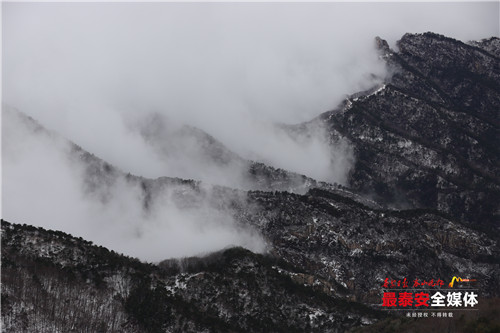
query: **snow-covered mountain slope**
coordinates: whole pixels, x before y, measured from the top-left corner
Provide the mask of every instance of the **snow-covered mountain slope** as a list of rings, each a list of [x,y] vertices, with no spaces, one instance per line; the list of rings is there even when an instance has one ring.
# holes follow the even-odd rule
[[[500,153],[499,149],[500,69],[499,38],[494,38],[468,44],[433,33],[407,34],[398,42],[398,51],[391,50],[383,39],[377,39],[381,57],[385,59],[392,74],[385,84],[370,91],[351,96],[336,110],[324,114],[317,120],[329,126],[332,137],[345,136],[354,147],[355,165],[349,177],[348,185],[394,207],[417,207],[437,209],[467,223],[486,230],[494,229],[498,233],[500,204]]]

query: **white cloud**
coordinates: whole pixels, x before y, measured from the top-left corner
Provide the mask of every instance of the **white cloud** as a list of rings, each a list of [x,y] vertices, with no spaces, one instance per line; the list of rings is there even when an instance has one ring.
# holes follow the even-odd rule
[[[32,224],[55,230],[61,230],[108,247],[117,251],[149,261],[157,261],[173,257],[191,256],[216,251],[228,246],[242,246],[256,252],[266,251],[266,244],[262,238],[248,227],[239,226],[233,219],[231,211],[213,208],[202,196],[197,204],[179,203],[174,190],[190,192],[188,188],[167,187],[155,194],[148,209],[144,209],[143,203],[145,195],[139,182],[129,182],[122,173],[108,182],[97,180],[98,184],[89,188],[89,180],[98,174],[88,174],[85,163],[72,153],[70,144],[57,136],[42,130],[36,130],[26,119],[11,111],[3,111],[3,170],[4,174],[2,202],[4,210],[2,218],[12,222]],[[210,186],[204,189],[210,198]]]

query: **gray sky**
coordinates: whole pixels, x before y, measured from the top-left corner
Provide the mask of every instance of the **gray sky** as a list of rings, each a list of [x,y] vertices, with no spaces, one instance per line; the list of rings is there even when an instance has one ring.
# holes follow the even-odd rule
[[[77,140],[86,141],[72,126],[74,113],[83,113],[89,125],[78,118],[78,126],[91,126],[100,113],[88,110],[106,107],[122,113],[127,109],[136,112],[156,110],[203,128],[239,150],[255,148],[235,138],[235,133],[255,134],[251,127],[236,124],[258,120],[294,123],[307,120],[335,106],[345,94],[354,92],[372,83],[367,79],[371,73],[380,74],[384,72],[373,51],[373,38],[378,35],[392,44],[406,32],[433,31],[463,40],[478,39],[499,34],[499,3],[460,3],[152,3],[3,3],[3,100]]]
[[[310,159],[306,149],[286,143],[265,125],[271,122],[295,123],[309,120],[319,114],[336,106],[346,94],[368,88],[376,83],[370,74],[384,76],[384,68],[373,49],[373,38],[378,35],[388,40],[391,45],[406,32],[433,31],[463,40],[478,39],[499,34],[499,3],[460,3],[73,3],[3,3],[3,101],[30,115],[97,154],[130,171],[148,176],[160,176],[163,169],[132,164],[137,152],[129,147],[120,148],[120,142],[129,142],[128,146],[140,146],[122,125],[123,118],[154,111],[167,115],[172,119],[202,128],[222,141],[233,150],[247,157],[259,156],[273,165],[308,174],[307,165],[293,160],[286,155],[302,155]],[[321,179],[325,173],[312,170],[311,175]],[[282,144],[291,146],[282,155]]]

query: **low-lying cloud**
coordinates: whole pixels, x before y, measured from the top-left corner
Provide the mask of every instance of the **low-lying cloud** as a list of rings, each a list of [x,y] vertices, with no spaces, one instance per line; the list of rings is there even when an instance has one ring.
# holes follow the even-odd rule
[[[5,39],[6,79],[5,102],[14,106],[94,153],[125,170],[148,177],[175,176],[199,178],[200,168],[195,168],[190,176],[180,171],[190,170],[192,166],[166,168],[144,148],[145,143],[124,125],[131,118],[137,119],[150,113],[158,113],[175,122],[200,128],[220,141],[232,151],[247,159],[253,159],[323,180],[341,182],[343,172],[331,171],[335,166],[325,161],[331,158],[324,153],[336,148],[329,146],[321,133],[311,133],[315,137],[307,143],[297,143],[272,125],[276,123],[296,123],[309,120],[339,103],[345,94],[372,86],[385,77],[385,68],[373,48],[373,36],[359,38],[353,43],[350,36],[337,35],[323,12],[304,6],[257,6],[250,4],[197,4],[159,3],[147,5],[135,4],[64,4],[7,5],[5,17],[8,34]],[[335,151],[331,154],[340,156],[343,151]]]
[[[14,222],[33,224],[56,230],[62,230],[126,254],[136,256],[144,260],[157,261],[168,258],[204,254],[229,246],[242,246],[256,252],[266,251],[266,244],[256,231],[247,226],[238,225],[234,220],[230,211],[212,207],[205,196],[200,198],[196,204],[180,202],[175,191],[189,192],[190,187],[170,186],[154,193],[154,198],[149,198],[150,204],[144,208],[145,194],[140,182],[127,181],[126,176],[115,169],[113,177],[106,179],[94,170],[90,173],[85,161],[74,150],[70,143],[54,134],[37,127],[24,116],[13,111],[3,110],[3,218]],[[204,191],[211,191],[209,186]]]
[[[337,166],[315,161],[327,150],[334,149],[333,155],[340,156],[342,152],[324,144],[325,138],[319,134],[306,146],[292,141],[271,125],[275,123],[297,123],[310,120],[322,112],[332,109],[348,94],[375,86],[387,73],[373,46],[373,39],[377,34],[393,43],[406,32],[419,32],[431,30],[464,39],[487,37],[498,32],[498,4],[422,4],[400,3],[378,4],[343,3],[252,3],[30,3],[18,4],[4,4],[4,71],[3,75],[4,101],[121,168],[148,177],[169,176],[185,176],[163,168],[149,153],[140,138],[123,126],[132,113],[135,117],[151,113],[159,113],[174,121],[203,129],[242,157],[255,159],[313,177],[342,183],[343,179],[328,170]],[[197,169],[190,178],[197,178]]]

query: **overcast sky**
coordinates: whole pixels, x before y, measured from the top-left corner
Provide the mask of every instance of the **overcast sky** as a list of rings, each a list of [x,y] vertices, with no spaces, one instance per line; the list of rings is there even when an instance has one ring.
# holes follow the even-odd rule
[[[197,159],[200,147],[183,148],[181,141],[177,153],[186,149],[186,158],[165,158],[139,133],[137,126],[154,113],[173,123],[197,126],[213,136],[239,155],[323,180],[344,183],[354,158],[346,142],[330,147],[319,129],[309,141],[297,142],[275,128],[274,123],[301,123],[334,108],[346,95],[375,86],[384,79],[387,70],[374,49],[374,36],[381,36],[392,46],[406,32],[418,33],[432,31],[465,41],[499,35],[499,2],[479,3],[110,3],[3,3],[2,88],[3,104],[17,109],[124,171],[148,177],[175,176],[238,187],[239,183],[229,177],[229,171],[215,169]],[[143,259],[154,260],[216,250],[233,243],[261,251],[265,245],[260,237],[239,231],[227,213],[201,210],[186,212],[166,203],[153,218],[145,220],[135,199],[140,189],[115,186],[110,191],[112,198],[106,207],[85,197],[80,188],[85,181],[76,163],[65,158],[67,146],[30,130],[16,116],[3,116],[2,149],[3,183],[2,190],[3,218],[63,230]],[[136,229],[143,230],[143,236],[134,238]]]
[[[111,123],[100,127],[101,117],[114,122],[115,113],[157,111],[200,127],[222,140],[234,150],[253,150],[247,139],[259,133],[251,123],[271,121],[293,123],[304,121],[332,108],[348,93],[352,93],[371,85],[370,74],[383,75],[383,67],[373,50],[373,38],[378,35],[393,45],[404,33],[432,31],[463,40],[477,39],[499,35],[499,3],[460,3],[147,3],[3,3],[3,100],[91,149],[102,150],[102,138],[112,136]],[[87,138],[88,127],[93,127],[93,138]]]

